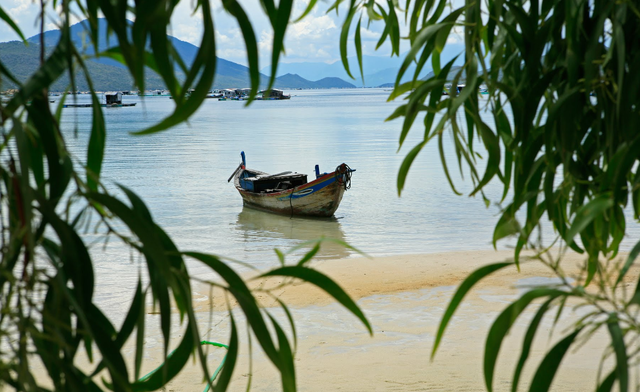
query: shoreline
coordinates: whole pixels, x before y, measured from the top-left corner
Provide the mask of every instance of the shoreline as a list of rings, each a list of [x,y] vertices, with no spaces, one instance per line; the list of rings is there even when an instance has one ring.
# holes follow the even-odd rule
[[[339,259],[312,260],[308,266],[326,274],[345,290],[355,301],[372,295],[395,294],[431,288],[457,286],[474,270],[489,264],[513,260],[513,252],[509,250],[483,250],[373,257],[358,257]],[[313,305],[323,306],[332,303],[333,299],[315,286],[302,283],[295,283],[281,289],[274,289],[285,280],[281,278],[253,280],[266,271],[242,274],[250,288],[262,287],[266,289],[272,289],[274,294],[293,307],[301,307]],[[530,253],[522,252],[519,271],[515,266],[508,266],[483,279],[475,285],[475,289],[491,286],[511,287],[519,279],[535,277],[544,278],[552,278],[556,276],[549,268],[536,260],[529,260]],[[567,253],[564,258],[562,268],[568,276],[575,277],[579,272],[584,261],[584,256],[574,253]],[[194,286],[194,299],[198,302],[196,311],[208,311],[211,304],[209,288],[202,283]],[[218,288],[213,293],[213,309],[220,309],[227,305]],[[277,306],[277,302],[268,296],[258,293],[256,296],[263,307]],[[640,270],[640,267],[633,267],[624,279],[625,283],[635,282],[635,278]]]
[[[479,251],[313,261],[310,265],[336,280],[361,307],[375,332],[371,338],[359,320],[318,289],[307,284],[296,284],[273,292],[291,308],[296,324],[299,345],[296,357],[297,384],[300,391],[322,391],[333,390],[356,391],[394,390],[403,391],[485,391],[482,367],[485,341],[489,328],[499,313],[528,287],[546,282],[556,276],[540,262],[521,262],[520,271],[514,266],[508,266],[479,282],[467,295],[451,320],[434,360],[430,360],[433,343],[441,318],[454,292],[464,278],[481,266],[512,258],[512,251],[493,251]],[[607,331],[601,330],[586,344],[577,351],[566,354],[552,385],[552,391],[581,391],[594,389],[601,355],[609,340]],[[520,383],[520,390],[527,388],[538,365],[548,350],[566,334],[567,329],[584,311],[574,312],[569,304],[559,325],[553,326],[554,311],[549,312],[541,324]],[[519,318],[504,341],[498,359],[494,381],[494,390],[509,390],[514,369],[520,355],[523,336],[538,305],[532,305]],[[258,351],[254,342],[251,390],[268,391],[281,389],[278,372]],[[230,390],[245,390],[248,380],[249,358],[245,341],[241,349]],[[195,383],[184,387],[186,379],[197,379],[201,368],[193,365],[167,388],[171,391],[199,390]],[[585,256],[572,253],[565,255],[562,268],[572,277],[580,271]],[[633,290],[638,274],[639,267],[633,267],[623,284]],[[261,304],[274,315],[275,300],[258,295]],[[282,280],[272,279],[261,283],[266,287],[276,287]],[[280,315],[280,324],[286,327],[287,321]]]
[[[299,391],[484,391],[483,360],[485,341],[489,328],[499,313],[531,285],[546,283],[554,275],[539,262],[522,262],[520,272],[513,266],[508,266],[479,282],[467,295],[450,322],[434,360],[430,359],[434,340],[442,316],[453,294],[464,278],[481,266],[510,259],[512,251],[480,251],[312,261],[311,266],[330,276],[357,302],[374,329],[372,337],[357,318],[318,289],[308,284],[296,284],[272,291],[290,307],[297,333],[296,378]],[[250,381],[252,391],[273,391],[282,389],[278,371],[265,357],[254,338],[250,354],[243,316],[231,301],[240,341],[239,354],[229,390],[244,391]],[[598,331],[588,343],[567,353],[552,384],[554,391],[581,391],[594,389],[601,356],[610,339],[606,329]],[[559,324],[554,326],[555,311],[551,311],[543,318],[520,382],[520,390],[526,390],[545,353],[567,333],[567,328],[584,313],[568,304]],[[208,287],[194,285],[194,304],[202,339],[227,343],[230,329],[224,296],[214,293],[211,303]],[[531,305],[519,318],[502,344],[494,378],[494,391],[509,391],[514,369],[520,355],[523,337],[538,305]],[[162,350],[162,335],[159,330],[159,319],[149,315],[142,375],[158,366]],[[166,392],[202,391],[204,386],[200,364],[196,361],[190,361],[180,374],[166,386]],[[284,313],[273,298],[259,293],[258,298],[265,310],[276,318],[291,340],[291,329]],[[567,253],[562,267],[570,275],[578,272],[584,256]],[[209,349],[207,357],[209,371],[215,369],[224,356],[224,349]],[[622,284],[633,292],[640,268],[633,266]],[[181,335],[176,311],[171,344],[178,344]],[[130,340],[122,351],[125,358],[133,359],[133,344]],[[266,288],[278,285],[279,279],[252,283]],[[605,370],[612,368],[610,361],[605,363]],[[34,373],[41,374],[45,369],[34,369]]]

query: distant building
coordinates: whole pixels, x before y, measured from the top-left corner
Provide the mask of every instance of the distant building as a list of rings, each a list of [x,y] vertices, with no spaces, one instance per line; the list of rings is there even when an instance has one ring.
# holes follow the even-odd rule
[[[238,96],[237,89],[224,89],[226,90],[222,90],[223,97],[226,98],[230,98]]]
[[[270,89],[272,90],[267,90],[263,92],[263,99],[289,99],[291,95],[284,95],[284,94],[283,90],[277,89]]]
[[[104,94],[105,98],[105,102],[107,106],[112,105],[121,105],[122,103],[122,93],[118,92],[109,92]]]

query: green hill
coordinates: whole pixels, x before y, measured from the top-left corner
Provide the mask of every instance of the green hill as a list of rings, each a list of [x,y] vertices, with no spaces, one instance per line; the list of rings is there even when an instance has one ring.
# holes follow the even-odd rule
[[[93,48],[85,45],[85,35],[88,28],[87,20],[71,26],[72,42],[79,48],[85,48],[83,53],[90,59],[86,61],[88,71],[94,84],[94,88],[99,91],[129,90],[133,89],[133,81],[125,67],[115,61],[108,58],[95,58]],[[40,34],[29,38],[26,43],[16,41],[0,43],[0,60],[4,65],[19,81],[24,82],[37,70],[40,62]],[[248,87],[250,83],[248,68],[218,57],[216,69],[216,75],[212,88],[237,88]],[[318,88],[355,87],[337,78],[326,78],[317,82],[312,82],[298,76],[291,78],[286,75],[276,80],[276,87],[285,88]],[[187,65],[191,64],[198,50],[196,46],[173,37],[169,36],[176,50]],[[97,50],[102,51],[115,45],[115,39],[107,36],[105,19],[99,19],[100,38]],[[148,68],[145,75],[145,89],[164,89],[165,85],[160,77]],[[60,31],[52,30],[44,33],[45,54],[50,54],[60,38]],[[69,74],[64,74],[51,86],[50,91],[64,91],[70,85]],[[75,73],[76,90],[85,91],[90,89],[81,71]],[[18,87],[7,80],[0,80],[0,91]],[[262,88],[266,87],[268,77],[261,74]],[[178,78],[184,77],[181,72],[177,71]]]

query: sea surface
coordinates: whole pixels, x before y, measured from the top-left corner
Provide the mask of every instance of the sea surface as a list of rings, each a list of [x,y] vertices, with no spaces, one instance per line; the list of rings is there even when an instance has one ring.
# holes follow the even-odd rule
[[[149,127],[172,112],[175,103],[167,96],[149,97],[124,96],[124,102],[137,102],[136,107],[104,108],[104,114],[108,129],[102,177],[107,187],[117,193],[116,183],[129,187],[144,199],[156,220],[183,250],[211,253],[264,269],[277,265],[278,261],[274,247],[288,253],[289,262],[297,261],[312,245],[306,244],[322,237],[337,240],[324,242],[317,258],[345,258],[357,256],[358,252],[339,243],[344,243],[371,256],[490,249],[493,230],[499,216],[502,187],[497,178],[485,191],[492,203],[487,208],[482,197],[467,197],[472,187],[467,170],[461,179],[450,140],[444,140],[450,171],[461,196],[455,195],[446,179],[436,141],[428,144],[414,162],[400,198],[396,184],[399,167],[409,150],[423,139],[422,119],[417,120],[402,148],[398,151],[402,120],[384,121],[403,101],[386,102],[390,91],[382,89],[291,90],[292,99],[284,101],[257,101],[246,107],[244,102],[207,99],[189,121],[164,132],[139,137],[131,133]],[[343,161],[356,171],[340,206],[333,219],[309,219],[276,215],[244,208],[239,193],[227,180],[239,164],[241,150],[246,153],[248,167],[270,173],[293,171],[308,174],[312,180],[315,165],[319,163],[321,172],[331,172]],[[138,257],[112,239],[105,248],[100,238],[87,233],[87,240],[94,243],[93,252],[101,295],[115,307],[122,289],[129,293],[134,286],[141,264]],[[61,125],[68,144],[78,163],[84,162],[91,125],[91,108],[66,108]],[[210,273],[195,262],[190,264],[193,273],[206,275]],[[638,229],[629,217],[627,227],[633,238],[638,238]],[[78,96],[79,103],[88,100],[88,96]],[[633,241],[626,241],[622,248],[633,246]]]

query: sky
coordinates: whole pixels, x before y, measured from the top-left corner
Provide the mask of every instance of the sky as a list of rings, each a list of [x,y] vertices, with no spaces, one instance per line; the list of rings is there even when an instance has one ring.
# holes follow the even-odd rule
[[[299,62],[319,62],[332,63],[340,59],[339,40],[342,24],[346,15],[346,3],[338,9],[339,13],[326,11],[334,0],[319,0],[312,12],[299,22],[290,24],[285,37],[286,54],[281,61],[286,63]],[[223,9],[221,0],[211,0],[216,36],[217,56],[247,66],[246,54],[241,32],[234,18]],[[201,14],[192,14],[194,0],[182,0],[174,12],[172,19],[170,35],[199,47],[202,31]],[[270,65],[271,53],[272,30],[258,0],[241,0],[240,3],[251,20],[259,44],[260,56],[260,69]],[[0,7],[13,18],[27,38],[37,34],[39,30],[39,0],[0,0]],[[363,26],[361,33],[363,54],[371,56],[390,56],[390,46],[388,42],[376,51],[375,47],[384,27],[381,22],[372,23],[368,29],[364,28],[366,18],[363,18]],[[19,39],[18,35],[4,22],[0,20],[0,43]],[[297,19],[305,10],[309,0],[299,0],[294,3],[292,20]],[[55,29],[55,12],[49,7],[45,24],[45,30]],[[354,37],[355,21],[349,39],[348,52],[350,56],[355,55]],[[401,45],[401,54],[411,48],[404,39]],[[461,42],[460,34],[455,34],[450,37],[449,42]],[[401,25],[401,31],[406,35],[407,27]],[[80,22],[80,18],[75,18],[72,23]],[[453,4],[461,1],[453,0]],[[52,0],[46,0],[50,5]]]
[[[346,15],[343,7],[337,16],[336,11],[326,12],[330,4],[325,0],[319,0],[314,10],[301,21],[288,27],[285,44],[286,52],[283,62],[320,62],[331,63],[340,59],[339,46],[339,38],[343,21]],[[247,62],[241,32],[234,18],[225,12],[220,0],[212,0],[213,15],[216,32],[217,56],[246,66]],[[199,46],[202,29],[201,14],[193,15],[192,8],[193,0],[182,0],[173,14],[170,34],[179,39]],[[243,0],[241,3],[253,24],[260,50],[260,68],[270,65],[272,32],[268,20],[259,4],[259,0]],[[0,7],[13,18],[27,38],[37,34],[39,30],[38,16],[40,11],[38,2],[31,0],[0,0]],[[376,52],[374,48],[384,26],[379,23],[371,26],[369,30],[362,28],[363,54],[375,56],[390,56],[390,48],[387,44]],[[19,39],[18,35],[4,22],[0,20],[0,43]],[[301,0],[294,3],[294,9],[292,19],[296,19],[304,12],[309,0]],[[55,29],[55,13],[50,9],[45,24],[45,30]],[[351,43],[348,54],[355,55],[355,47]],[[349,37],[353,43],[353,31]],[[79,17],[72,22],[80,22]]]

